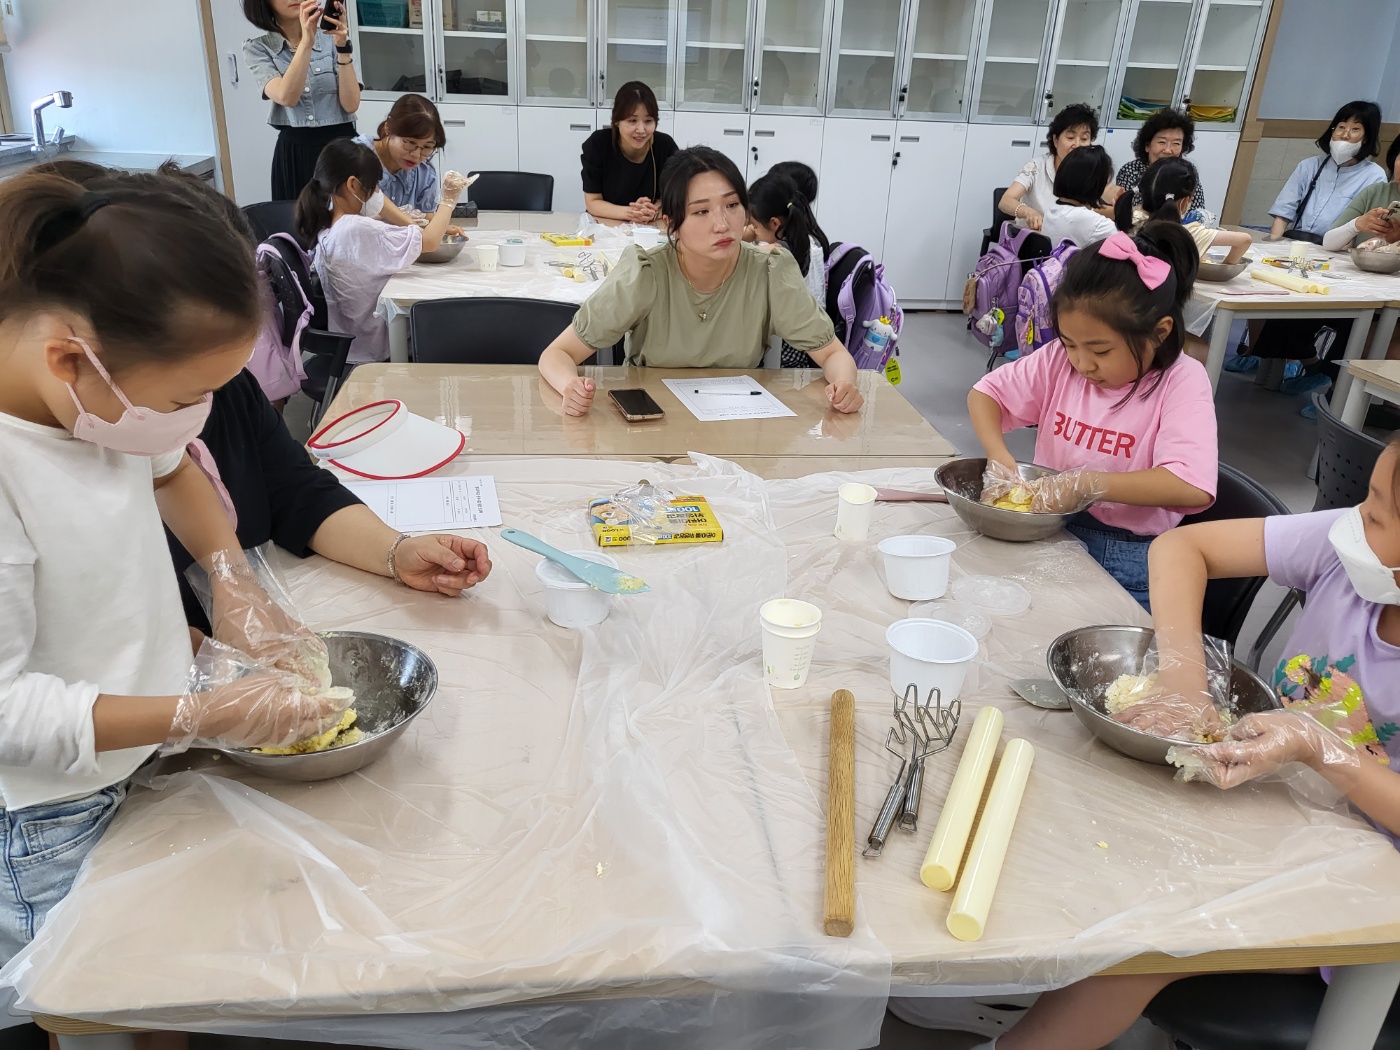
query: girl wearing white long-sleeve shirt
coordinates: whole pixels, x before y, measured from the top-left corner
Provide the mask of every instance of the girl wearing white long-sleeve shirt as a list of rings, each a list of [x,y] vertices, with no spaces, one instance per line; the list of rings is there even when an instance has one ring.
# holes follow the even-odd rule
[[[0,186],[0,806],[0,962],[31,940],[50,908],[63,898],[125,794],[128,777],[162,744],[223,743],[232,746],[271,746],[304,738],[339,718],[340,710],[296,678],[269,667],[223,687],[188,692],[191,644],[161,525],[163,521],[196,557],[224,569],[213,573],[215,636],[257,658],[295,649],[314,662],[316,642],[249,581],[235,535],[210,482],[184,453],[208,416],[211,392],[243,369],[258,329],[261,300],[251,253],[225,223],[191,201],[177,180],[154,175],[114,177],[96,194],[59,175],[32,173]]]

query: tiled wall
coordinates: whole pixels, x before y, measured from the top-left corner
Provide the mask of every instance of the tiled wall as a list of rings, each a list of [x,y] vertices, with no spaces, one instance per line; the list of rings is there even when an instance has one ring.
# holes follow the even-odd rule
[[[1269,209],[1297,164],[1304,159],[1318,154],[1316,142],[1306,139],[1263,138],[1259,143],[1242,211],[1241,221],[1243,225],[1266,226],[1271,222]]]

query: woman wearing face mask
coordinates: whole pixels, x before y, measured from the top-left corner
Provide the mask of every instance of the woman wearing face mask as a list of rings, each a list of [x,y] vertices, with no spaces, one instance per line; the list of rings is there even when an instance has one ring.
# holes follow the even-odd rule
[[[210,482],[184,452],[208,417],[212,393],[240,372],[249,357],[262,315],[253,255],[215,211],[195,205],[160,175],[119,176],[95,194],[59,175],[30,173],[0,185],[0,799],[4,849],[0,851],[0,960],[9,961],[63,896],[124,797],[129,777],[161,745],[282,746],[321,732],[340,719],[344,707],[274,665],[311,676],[325,646],[276,607],[249,576],[241,548]],[[185,692],[191,664],[190,640],[161,522],[213,573],[216,637],[266,662],[267,669],[203,692]]]
[[[1228,789],[1291,766],[1309,766],[1326,778],[1378,827],[1400,842],[1400,567],[1400,442],[1397,438],[1380,457],[1372,473],[1368,497],[1359,507],[1261,519],[1219,521],[1173,529],[1155,540],[1149,554],[1153,623],[1161,658],[1155,694],[1117,716],[1131,726],[1160,735],[1184,736],[1199,728],[1224,733],[1223,743],[1175,748],[1167,755],[1191,778]],[[1202,640],[1202,609],[1208,580],[1266,575],[1283,586],[1303,590],[1308,598],[1270,679],[1283,709],[1248,716],[1227,729],[1221,726],[1209,692]],[[1161,988],[1187,974],[1098,976],[1042,995],[1012,1029],[973,1050],[1090,1050],[1109,1044],[1130,1027]]]
[[[1273,219],[1268,239],[1275,240],[1285,237],[1321,244],[1324,235],[1357,194],[1369,186],[1386,181],[1386,172],[1370,159],[1378,154],[1381,111],[1374,102],[1352,101],[1341,107],[1317,142],[1322,155],[1300,161],[1269,211]]]
[[[306,243],[316,243],[316,265],[324,287],[331,329],[355,336],[348,359],[351,364],[388,360],[388,334],[385,320],[374,316],[379,296],[390,277],[414,263],[422,252],[436,250],[451,223],[452,213],[465,181],[450,173],[444,184],[444,195],[426,229],[415,225],[401,226],[378,220],[386,199],[379,187],[382,168],[375,151],[353,140],[338,140],[325,147],[317,161],[315,176],[297,199],[296,228]]]
[[[627,363],[662,367],[751,369],[759,367],[773,335],[809,355],[827,379],[826,398],[834,410],[844,413],[856,412],[864,401],[856,386],[856,366],[850,354],[835,337],[831,320],[810,292],[792,255],[781,249],[765,252],[741,240],[748,210],[746,186],[732,159],[708,147],[696,147],[679,152],[668,166],[661,188],[661,209],[671,232],[664,244],[648,250],[630,246],[599,289],[581,306],[572,324],[543,351],[539,364],[542,376],[562,396],[565,413],[579,417],[589,411],[595,395],[594,380],[578,375],[578,364],[627,336]]]
[[[679,150],[673,137],[656,130],[659,114],[658,102],[652,88],[639,81],[625,83],[616,93],[609,127],[597,131],[586,140],[582,148],[582,181],[587,212],[596,218],[647,224],[655,221],[659,212],[661,175],[667,163]]]

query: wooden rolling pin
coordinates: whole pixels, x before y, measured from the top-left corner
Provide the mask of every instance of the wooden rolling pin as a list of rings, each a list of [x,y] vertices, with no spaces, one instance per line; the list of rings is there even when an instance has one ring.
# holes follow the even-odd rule
[[[855,731],[854,696],[845,689],[834,692],[831,699],[829,743],[827,842],[823,926],[828,936],[845,937],[850,935],[854,927],[855,890],[854,735]]]
[[[930,888],[942,891],[953,889],[1004,725],[1004,716],[997,707],[989,705],[981,709],[975,719],[920,870],[921,881]]]
[[[947,921],[948,930],[959,940],[972,941],[982,937],[1034,756],[1034,750],[1028,742],[1018,738],[1008,742],[1001,758]]]

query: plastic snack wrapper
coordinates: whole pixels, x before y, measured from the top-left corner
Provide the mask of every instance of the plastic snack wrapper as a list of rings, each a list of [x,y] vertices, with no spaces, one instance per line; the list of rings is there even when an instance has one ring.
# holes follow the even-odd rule
[[[1100,744],[1071,715],[1034,709],[1014,696],[1008,679],[1044,675],[1045,646],[1062,632],[1091,623],[1145,624],[1143,610],[1075,543],[1007,544],[978,537],[945,507],[882,504],[879,525],[889,536],[922,531],[956,541],[953,574],[1013,577],[1033,594],[1025,613],[995,619],[961,695],[965,728],[924,767],[923,812],[938,814],[980,707],[1000,707],[1007,737],[1032,739],[1037,753],[982,941],[958,942],[945,928],[951,899],[918,881],[929,836],[894,834],[879,861],[858,861],[856,929],[848,940],[821,932],[830,694],[844,687],[856,696],[856,829],[871,826],[895,771],[884,747],[893,701],[886,631],[910,606],[888,594],[879,557],[854,555],[830,539],[830,493],[842,481],[927,492],[933,469],[905,467],[762,481],[733,463],[696,456],[693,463],[645,464],[575,459],[474,460],[445,470],[493,475],[512,524],[566,550],[594,546],[581,506],[647,477],[657,486],[705,497],[726,527],[723,544],[631,545],[614,553],[654,591],[615,602],[605,623],[579,632],[548,628],[536,556],[507,544],[494,553],[491,583],[452,601],[321,559],[274,555],[299,610],[317,628],[376,632],[418,645],[441,676],[435,699],[375,763],[331,782],[283,785],[202,752],[167,762],[160,790],[134,789],[35,940],[0,973],[31,1012],[158,1028],[439,1050],[613,1050],[664,1045],[670,1050],[840,1050],[876,1044],[888,995],[958,995],[1058,987],[1150,950],[1185,956],[1400,921],[1400,874],[1392,842],[1350,812],[1303,803],[1275,784],[1247,785],[1229,794],[1192,788]],[[776,595],[804,599],[824,611],[807,687],[770,693],[762,681],[759,606]],[[122,965],[94,966],[117,947]]]
[[[1291,764],[1298,763],[1313,768],[1343,793],[1351,789],[1360,774],[1362,758],[1359,752],[1308,714],[1284,710],[1247,715],[1229,728],[1222,742],[1194,747],[1173,747],[1167,753],[1168,760],[1179,768],[1178,778],[1185,781],[1201,780],[1221,788],[1230,788],[1281,771]]]
[[[673,527],[666,516],[669,506],[677,494],[670,490],[644,479],[636,484],[627,486],[613,493],[610,498],[615,519],[627,524],[631,542],[643,544],[656,544],[662,537],[671,534]]]
[[[178,703],[166,749],[167,753],[194,747],[286,747],[327,731],[340,721],[351,699],[348,690],[332,690],[313,685],[298,677],[257,664],[241,652],[206,638],[194,662],[186,688]]]
[[[273,667],[303,679],[309,684],[324,689],[331,685],[328,654],[324,642],[303,624],[294,611],[290,597],[268,561],[269,545],[247,551],[220,551],[186,569],[186,577],[208,616],[216,641],[241,651],[267,667]]]

